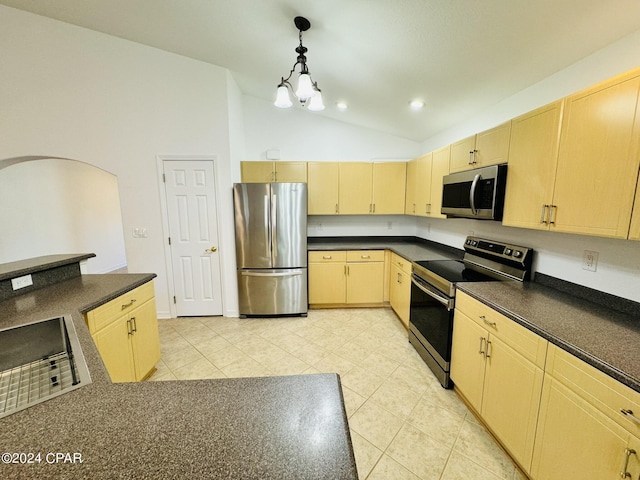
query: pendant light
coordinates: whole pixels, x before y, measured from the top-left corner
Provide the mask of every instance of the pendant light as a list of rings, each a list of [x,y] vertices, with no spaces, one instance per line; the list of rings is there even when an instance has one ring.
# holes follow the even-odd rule
[[[294,17],[294,23],[299,32],[299,45],[295,50],[298,54],[297,59],[292,68],[287,78],[282,77],[277,89],[276,98],[274,105],[280,108],[290,108],[293,104],[289,95],[289,91],[293,91],[301,106],[306,106],[309,110],[316,111],[320,111],[325,109],[322,98],[321,91],[313,80],[309,72],[307,65],[307,60],[305,54],[308,50],[302,43],[302,32],[307,31],[311,25],[308,19],[300,16]],[[300,72],[297,79],[297,88],[294,90],[290,80],[298,65],[300,65]]]

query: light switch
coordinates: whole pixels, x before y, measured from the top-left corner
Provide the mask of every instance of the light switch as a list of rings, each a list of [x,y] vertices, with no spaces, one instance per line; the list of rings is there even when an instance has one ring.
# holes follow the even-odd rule
[[[134,228],[133,229],[133,237],[136,238],[148,238],[147,228],[143,227],[136,227]]]

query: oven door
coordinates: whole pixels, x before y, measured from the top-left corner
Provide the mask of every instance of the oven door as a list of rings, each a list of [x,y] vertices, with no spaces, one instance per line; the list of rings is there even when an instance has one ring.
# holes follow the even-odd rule
[[[451,385],[449,378],[449,366],[451,357],[454,305],[454,299],[447,296],[416,275],[412,273],[409,337],[410,341],[444,387],[448,389]]]

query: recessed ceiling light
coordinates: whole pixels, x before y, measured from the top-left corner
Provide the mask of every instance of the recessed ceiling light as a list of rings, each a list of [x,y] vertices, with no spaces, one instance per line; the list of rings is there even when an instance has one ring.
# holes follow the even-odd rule
[[[425,102],[421,100],[416,99],[409,102],[409,105],[411,109],[415,110],[419,110],[425,107]]]
[[[344,102],[338,102],[336,105],[337,109],[343,111],[347,109],[348,107],[348,105]]]

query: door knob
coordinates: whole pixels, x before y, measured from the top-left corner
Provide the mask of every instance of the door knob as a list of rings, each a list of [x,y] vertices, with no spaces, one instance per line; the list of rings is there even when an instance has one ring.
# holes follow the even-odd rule
[[[210,247],[211,248],[205,250],[205,253],[215,253],[217,251],[217,247],[215,246],[214,246]]]

